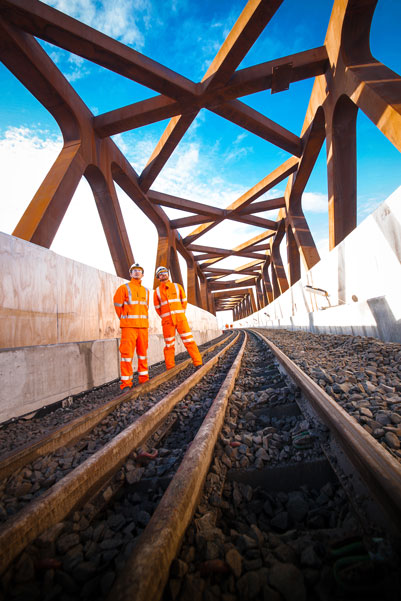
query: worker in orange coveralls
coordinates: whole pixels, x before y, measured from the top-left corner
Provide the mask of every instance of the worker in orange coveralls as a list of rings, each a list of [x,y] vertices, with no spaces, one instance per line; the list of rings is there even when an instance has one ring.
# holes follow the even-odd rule
[[[120,368],[121,374],[120,388],[124,392],[133,386],[133,371],[132,364],[135,348],[138,356],[138,377],[139,383],[145,382],[149,379],[147,362],[148,334],[149,323],[148,319],[149,297],[149,290],[140,284],[145,270],[136,262],[130,268],[131,281],[119,287],[114,296],[114,304],[116,313],[120,320],[121,334],[120,350],[121,358]]]
[[[185,314],[187,303],[185,292],[181,285],[173,283],[169,280],[169,273],[166,267],[161,266],[157,268],[155,274],[160,283],[154,292],[154,304],[156,311],[162,320],[162,329],[165,342],[164,353],[166,368],[171,369],[175,364],[175,334],[177,330],[181,337],[182,341],[190,355],[195,366],[202,366],[202,359],[197,346],[190,329]]]

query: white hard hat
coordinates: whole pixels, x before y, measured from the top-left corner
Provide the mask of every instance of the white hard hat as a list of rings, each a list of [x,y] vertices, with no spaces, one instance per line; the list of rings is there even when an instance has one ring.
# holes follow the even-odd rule
[[[167,272],[168,274],[168,269],[164,266],[160,266],[156,268],[155,275],[157,278],[159,274],[163,272]]]
[[[142,271],[142,273],[144,273],[144,269],[139,263],[135,263],[133,264],[132,264],[129,270],[130,274],[133,269],[141,269]]]

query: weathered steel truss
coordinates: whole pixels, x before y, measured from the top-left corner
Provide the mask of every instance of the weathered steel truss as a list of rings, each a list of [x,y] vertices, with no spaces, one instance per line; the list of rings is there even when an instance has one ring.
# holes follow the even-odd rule
[[[330,248],[334,247],[356,227],[356,117],[359,108],[401,152],[401,78],[371,56],[369,42],[370,28],[377,0],[335,0],[324,46],[243,69],[236,69],[284,0],[249,0],[200,83],[193,82],[115,40],[36,0],[0,0],[0,59],[56,119],[64,139],[63,149],[13,232],[15,236],[49,248],[80,180],[84,175],[91,186],[117,274],[128,278],[128,268],[134,259],[114,185],[118,184],[156,226],[159,238],[156,263],[169,266],[174,280],[183,283],[177,252],[186,260],[188,274],[187,291],[189,302],[211,311],[232,309],[236,320],[268,304],[299,279],[301,259],[308,270],[320,259],[302,209],[302,195],[323,143],[326,138]],[[151,186],[199,112],[203,107],[281,148],[293,155],[225,209],[213,207],[153,190]],[[69,84],[34,36],[53,44],[157,91],[157,96],[95,117]],[[294,81],[316,77],[300,138],[241,102],[238,98],[264,90],[279,92],[288,88]],[[166,129],[142,172],[139,176],[111,139],[112,135],[162,120],[171,118]],[[196,244],[201,236],[226,219],[261,227],[262,233],[231,250]],[[220,269],[214,265],[229,255],[252,259],[238,269]],[[263,194],[286,179],[285,197],[258,201]],[[194,215],[170,221],[161,207],[179,209]],[[279,247],[285,236],[287,245],[288,279],[282,262]],[[279,208],[276,221],[259,217],[258,213]],[[190,225],[197,227],[182,239],[177,230]],[[231,274],[237,277],[229,282],[220,279]]]

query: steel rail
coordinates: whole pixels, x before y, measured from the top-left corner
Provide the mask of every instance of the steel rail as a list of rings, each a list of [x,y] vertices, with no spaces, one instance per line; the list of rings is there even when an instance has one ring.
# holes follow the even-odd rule
[[[74,442],[88,433],[116,408],[124,402],[131,401],[154,390],[175,377],[177,373],[183,370],[193,361],[190,357],[173,368],[156,376],[147,382],[138,385],[132,390],[120,395],[61,426],[52,430],[38,439],[2,456],[0,460],[0,480],[5,478],[14,473],[22,467],[42,456]],[[232,340],[232,335],[200,352],[203,357],[220,345]]]
[[[4,572],[16,556],[31,542],[44,531],[64,518],[74,509],[80,506],[82,502],[99,490],[106,481],[121,467],[128,456],[157,430],[171,411],[185,396],[214,366],[239,338],[239,332],[236,337],[214,357],[130,425],[98,451],[10,519],[6,523],[0,530],[0,573]]]
[[[240,350],[206,416],[201,427],[187,450],[181,463],[135,548],[114,585],[108,597],[108,601],[126,601],[134,599],[138,601],[158,601],[161,597],[169,575],[170,566],[179,549],[183,537],[198,504],[213,455],[214,448],[223,424],[229,397],[234,387],[247,341],[246,335]]]
[[[385,511],[392,523],[401,531],[401,465],[350,415],[313,380],[306,374],[276,346],[261,333],[251,329],[253,333],[264,340],[292,380],[297,384],[308,399],[316,412],[333,433],[347,456],[359,473],[372,494]]]

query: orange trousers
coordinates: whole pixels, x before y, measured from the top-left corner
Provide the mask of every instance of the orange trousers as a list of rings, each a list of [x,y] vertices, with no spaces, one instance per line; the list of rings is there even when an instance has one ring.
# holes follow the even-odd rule
[[[188,324],[186,316],[175,324],[173,324],[172,320],[163,320],[162,326],[163,334],[165,342],[164,353],[166,368],[171,369],[175,364],[175,332],[177,330],[181,337],[182,341],[191,357],[195,366],[202,365],[202,358],[199,351]]]
[[[120,388],[132,387],[133,383],[133,370],[132,363],[135,351],[136,349],[138,360],[138,377],[139,383],[145,382],[149,380],[147,360],[148,338],[148,328],[123,327],[121,330],[121,339],[119,348],[121,356],[120,370],[121,374]]]

